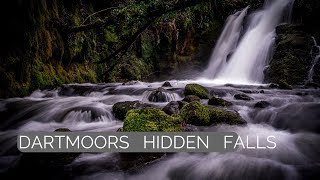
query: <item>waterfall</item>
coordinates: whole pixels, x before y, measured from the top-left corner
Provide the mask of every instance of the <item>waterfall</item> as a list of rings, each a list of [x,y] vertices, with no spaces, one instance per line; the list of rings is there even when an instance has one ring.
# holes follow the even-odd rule
[[[213,52],[208,68],[203,72],[203,77],[213,79],[218,82],[242,84],[262,83],[264,77],[263,73],[264,69],[272,57],[276,34],[275,31],[276,26],[283,22],[288,22],[291,17],[290,15],[294,0],[267,0],[261,10],[252,13],[245,18],[247,10],[247,8],[230,16],[223,32]],[[244,19],[247,19],[248,23],[244,23]],[[241,32],[242,28],[245,31]],[[239,37],[240,33],[243,36]]]
[[[312,37],[314,43],[314,47],[317,51],[317,53],[316,51],[317,55],[313,55],[316,54],[312,51],[315,49],[312,49],[311,54],[312,57],[314,57],[312,63],[311,67],[308,74],[308,81],[306,81],[311,83],[312,81],[313,83],[314,69],[320,58],[320,47],[317,43],[314,37]]]
[[[204,74],[207,77],[214,77],[216,74],[218,69],[222,67],[226,64],[227,58],[236,47],[237,43],[238,42],[240,37],[240,33],[242,29],[242,24],[245,17],[247,13],[248,7],[240,11],[239,11],[234,14],[229,16],[227,20],[227,22],[223,31],[215,46],[214,50],[211,57],[210,58],[210,62],[208,67]]]

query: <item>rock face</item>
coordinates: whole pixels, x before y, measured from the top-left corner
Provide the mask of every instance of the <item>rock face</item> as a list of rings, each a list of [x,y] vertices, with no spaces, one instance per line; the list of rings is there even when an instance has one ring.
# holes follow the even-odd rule
[[[174,114],[178,114],[180,109],[180,104],[176,101],[172,101],[166,105],[162,110],[167,114],[170,115]]]
[[[128,113],[124,121],[123,130],[123,131],[128,132],[136,131],[143,132],[155,131],[172,132],[182,131],[183,130],[182,126],[182,122],[180,118],[178,117],[173,117],[167,114],[161,110],[157,108],[149,107],[143,107],[145,108],[130,110]]]
[[[185,93],[185,96],[189,95],[193,95],[197,96],[202,99],[207,99],[209,98],[209,94],[208,90],[204,87],[200,85],[196,84],[188,84],[187,86],[186,84],[184,95]]]
[[[219,106],[223,106],[225,107],[234,105],[232,103],[221,98],[215,97],[214,96],[210,98],[208,102],[209,105]]]
[[[286,82],[287,81],[280,80],[279,84],[279,88],[282,89],[291,90],[292,88],[293,87]]]
[[[266,81],[276,83],[280,85],[281,82],[286,82],[289,84],[303,84],[307,76],[308,72],[310,68],[312,59],[310,55],[310,51],[312,47],[312,41],[311,36],[306,33],[302,25],[279,25],[276,30],[277,31],[276,48],[275,53],[269,67],[265,72],[266,76]]]
[[[197,96],[193,95],[189,95],[185,97],[182,101],[189,102],[198,101],[199,102],[202,100]]]
[[[269,102],[265,101],[261,101],[257,102],[254,106],[256,108],[265,108],[271,105]]]
[[[254,99],[245,94],[237,94],[233,96],[235,97],[233,98],[240,100],[250,101]]]

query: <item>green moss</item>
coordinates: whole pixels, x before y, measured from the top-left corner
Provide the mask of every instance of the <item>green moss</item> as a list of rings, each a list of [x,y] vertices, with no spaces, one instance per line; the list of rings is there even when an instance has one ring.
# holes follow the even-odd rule
[[[244,124],[246,123],[241,117],[238,113],[233,112],[224,110],[222,109],[215,108],[211,108],[209,109],[210,113],[210,122],[213,124],[223,123],[231,125]]]
[[[224,106],[224,107],[228,106],[232,106],[233,105],[232,103],[221,98],[215,97],[214,96],[210,98],[208,102],[209,105],[220,106]]]
[[[189,84],[187,85],[186,85],[184,93],[186,96],[189,95],[193,95],[197,96],[202,99],[208,99],[209,97],[209,95],[208,90],[204,87],[200,85],[196,84]]]
[[[146,107],[141,109],[136,109],[128,111],[127,115],[124,121],[123,130],[126,131],[132,131],[147,132],[154,131],[175,132],[182,131],[181,120],[181,119],[167,115],[166,113],[161,110],[157,108],[150,107]]]
[[[208,108],[204,106],[199,102],[195,101],[188,104],[181,109],[180,114],[181,118],[187,122],[185,123],[196,125],[210,125],[210,112]]]

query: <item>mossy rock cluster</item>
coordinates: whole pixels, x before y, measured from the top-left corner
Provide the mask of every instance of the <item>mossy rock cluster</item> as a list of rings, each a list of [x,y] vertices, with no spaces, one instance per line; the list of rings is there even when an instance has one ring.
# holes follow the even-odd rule
[[[151,107],[145,107],[140,109],[136,109],[128,111],[127,115],[124,121],[123,130],[123,131],[130,132],[134,131],[143,132],[159,131],[168,132],[178,132],[183,130],[182,124],[182,120],[178,117],[174,117],[167,114],[161,110],[157,108]]]
[[[214,96],[210,98],[208,102],[208,105],[221,106],[226,107],[234,105],[230,102],[218,97],[217,97]]]
[[[182,109],[180,113],[181,118],[185,120],[188,124],[198,125],[202,125],[204,126],[213,124],[224,123],[232,125],[239,124],[245,124],[246,122],[242,119],[240,115],[234,112],[223,110],[225,109],[214,108],[210,108],[205,106],[198,102],[194,102],[190,103],[184,107]]]
[[[184,94],[186,95],[184,96],[193,95],[200,97],[198,98],[204,99],[208,99],[209,97],[209,91],[204,87],[198,84],[187,84],[185,88]]]

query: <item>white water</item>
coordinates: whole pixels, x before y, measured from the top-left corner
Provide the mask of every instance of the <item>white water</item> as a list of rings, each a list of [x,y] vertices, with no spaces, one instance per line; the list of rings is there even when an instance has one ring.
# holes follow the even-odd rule
[[[320,47],[317,43],[314,37],[312,37],[314,43],[314,47],[317,48],[318,52],[318,54],[314,57],[311,68],[310,69],[308,75],[308,82],[313,82],[314,70],[314,69],[320,58]],[[313,52],[311,52],[311,55],[313,55]]]
[[[248,26],[244,28],[245,30],[242,37],[238,40],[242,30],[244,25],[244,17],[241,17],[246,14],[247,8],[242,11],[230,16],[221,37],[216,46],[212,56],[207,70],[204,72],[203,77],[214,79],[219,82],[238,84],[247,84],[262,83],[264,76],[263,71],[272,56],[275,39],[275,28],[282,22],[286,22],[290,20],[290,14],[294,0],[272,0],[265,2],[264,7],[260,10],[251,14],[248,18]],[[227,59],[228,54],[231,57]]]

